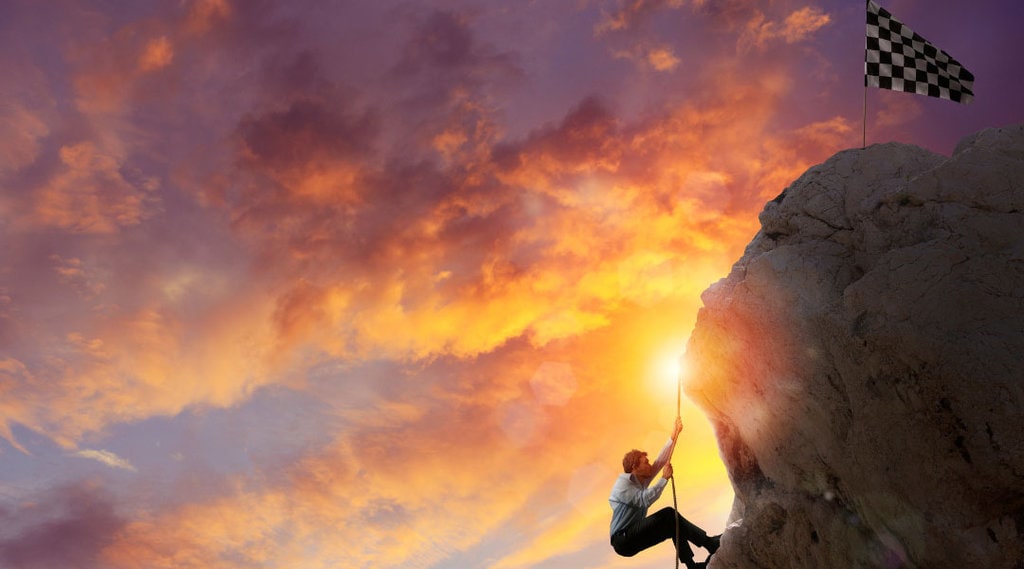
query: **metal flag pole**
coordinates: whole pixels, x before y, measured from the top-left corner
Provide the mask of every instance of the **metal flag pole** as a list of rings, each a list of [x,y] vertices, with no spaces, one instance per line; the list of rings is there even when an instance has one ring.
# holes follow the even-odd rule
[[[863,105],[862,137],[862,149],[866,148],[866,129],[867,107],[867,96],[868,88],[867,83],[865,78]]]
[[[867,94],[868,90],[867,71],[867,37],[865,34],[864,76],[864,85],[863,108],[862,133],[862,149],[866,148],[866,129],[867,107]],[[865,0],[865,11],[867,12],[870,8],[870,0]]]

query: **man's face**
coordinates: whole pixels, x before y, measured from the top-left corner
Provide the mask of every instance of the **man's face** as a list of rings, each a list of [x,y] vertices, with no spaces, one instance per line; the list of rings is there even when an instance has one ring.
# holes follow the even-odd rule
[[[636,467],[633,469],[632,474],[638,478],[649,478],[652,473],[652,467],[646,454],[641,456],[641,457]]]

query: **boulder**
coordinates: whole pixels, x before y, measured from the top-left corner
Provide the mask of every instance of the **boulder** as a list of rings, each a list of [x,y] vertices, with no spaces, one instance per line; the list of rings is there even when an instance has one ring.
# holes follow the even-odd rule
[[[761,228],[729,275],[706,290],[687,354],[694,373],[685,390],[711,419],[736,496],[731,520],[710,569],[851,568],[1024,568],[1024,125],[982,131],[962,141],[950,158],[907,144],[890,143],[844,151],[806,172],[761,211]]]

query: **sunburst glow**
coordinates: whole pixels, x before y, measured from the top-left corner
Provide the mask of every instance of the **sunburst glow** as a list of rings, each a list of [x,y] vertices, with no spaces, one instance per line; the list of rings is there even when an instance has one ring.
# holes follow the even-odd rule
[[[682,350],[667,348],[654,356],[651,365],[651,373],[656,392],[663,398],[671,397],[675,398],[680,387],[680,382],[685,380],[687,369]]]

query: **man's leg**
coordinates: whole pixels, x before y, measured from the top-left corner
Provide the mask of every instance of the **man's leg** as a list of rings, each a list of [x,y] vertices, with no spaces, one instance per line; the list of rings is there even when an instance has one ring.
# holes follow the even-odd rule
[[[718,549],[719,541],[719,536],[709,536],[705,531],[688,520],[680,514],[677,514],[679,521],[679,531],[680,537],[687,541],[705,549],[712,555]]]
[[[631,556],[666,540],[670,539],[675,540],[675,511],[670,507],[666,507],[629,528],[624,536],[618,538],[615,543],[615,549],[620,555]],[[693,563],[693,552],[689,545],[690,535],[697,537],[693,530],[699,531],[705,539],[707,534],[680,516],[680,529],[681,543],[678,549],[679,560],[688,566]],[[689,527],[684,531],[684,522]]]

